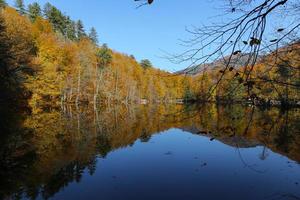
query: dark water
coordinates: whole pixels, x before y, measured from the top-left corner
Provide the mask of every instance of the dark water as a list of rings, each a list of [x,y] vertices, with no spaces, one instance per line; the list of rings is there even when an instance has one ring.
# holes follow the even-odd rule
[[[245,200],[276,199],[300,199],[300,110],[292,110],[284,112],[277,109],[263,110],[240,106],[220,107],[213,105],[189,108],[178,105],[159,106],[122,107],[118,106],[100,109],[96,112],[92,109],[86,108],[76,109],[68,106],[62,111],[53,110],[35,113],[31,115],[6,118],[2,123],[0,155],[0,199],[144,199],[241,199]]]

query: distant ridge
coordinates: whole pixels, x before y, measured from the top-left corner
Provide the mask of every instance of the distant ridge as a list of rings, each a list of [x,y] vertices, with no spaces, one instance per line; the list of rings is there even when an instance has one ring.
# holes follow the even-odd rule
[[[197,65],[175,72],[177,74],[193,75],[197,75],[198,74],[204,70],[208,70],[225,67],[229,59],[229,56],[226,56],[226,57],[218,59],[215,61],[214,62]],[[248,61],[250,57],[250,54],[241,54],[237,55],[234,55],[232,56],[230,65],[236,67],[240,67],[245,65]]]
[[[192,66],[182,70],[175,72],[175,74],[179,74],[192,75],[190,76],[196,75],[200,73],[205,70],[211,70],[220,68],[225,67],[228,62],[229,58],[229,55],[222,58],[216,60],[210,63],[208,63]],[[245,66],[249,59],[250,55],[249,53],[245,54],[232,55],[230,66],[236,67],[240,67]],[[282,51],[299,49],[300,44],[300,40],[295,42],[284,46],[278,49],[278,52],[282,52]],[[265,58],[273,54],[275,52],[272,52],[267,54],[259,56],[257,59],[257,63],[261,61]],[[293,49],[288,49],[291,48]]]

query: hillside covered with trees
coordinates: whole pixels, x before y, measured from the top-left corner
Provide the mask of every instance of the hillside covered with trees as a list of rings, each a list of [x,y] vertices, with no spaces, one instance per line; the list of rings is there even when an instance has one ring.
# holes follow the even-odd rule
[[[75,21],[54,6],[48,3],[42,6],[37,3],[33,3],[26,6],[22,0],[16,0],[14,7],[8,5],[5,1],[0,0],[0,58],[1,102],[25,107],[38,108],[55,107],[65,103],[78,104],[104,104],[120,103],[125,104],[138,103],[142,100],[149,102],[169,102],[184,99],[194,101],[242,101],[251,99],[262,104],[298,104],[300,97],[299,40],[271,53],[259,57],[259,61],[253,66],[247,66],[251,57],[238,51],[232,55],[211,63],[190,68],[174,74],[154,68],[149,60],[136,61],[133,55],[128,55],[114,51],[105,44],[99,44],[97,30],[93,28],[86,32],[82,20]],[[257,45],[250,41],[243,41],[246,46]]]
[[[211,99],[228,102],[237,101],[242,101],[246,99],[254,100],[257,104],[272,105],[281,105],[286,106],[299,104],[300,98],[300,43],[298,41],[292,44],[287,44],[283,47],[271,53],[260,56],[256,64],[252,67],[245,67],[250,57],[246,54],[237,53],[231,60],[229,69],[224,73],[224,69],[227,64],[229,56],[211,63],[190,68],[178,72],[178,74],[187,74],[192,77],[194,87],[193,90],[192,99],[199,100]],[[223,76],[222,81],[218,82],[220,80],[220,76]],[[249,73],[249,78],[246,77]]]
[[[114,102],[125,103],[139,102],[142,98],[150,102],[164,102],[183,98],[189,89],[190,77],[180,76],[175,76],[170,73],[154,68],[149,60],[145,59],[138,63],[133,56],[129,56],[112,50],[105,44],[99,45],[97,32],[94,27],[87,33],[81,20],[74,21],[48,2],[43,7],[36,3],[25,6],[22,0],[17,0],[14,8],[1,1],[0,21],[1,65],[1,101],[8,102],[25,106],[28,102],[31,108],[39,108],[51,106],[57,106],[63,103],[73,103],[77,104],[88,103],[104,103],[109,104]]]

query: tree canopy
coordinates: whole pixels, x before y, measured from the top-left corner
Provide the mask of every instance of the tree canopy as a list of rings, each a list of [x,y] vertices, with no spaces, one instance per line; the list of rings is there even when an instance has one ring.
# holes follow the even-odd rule
[[[5,0],[0,0],[0,9],[5,7],[6,5],[7,7],[7,4]]]
[[[98,35],[96,30],[93,26],[90,30],[88,37],[92,40],[90,41],[92,41],[97,45],[99,41],[98,40]]]
[[[37,17],[41,17],[42,15],[42,11],[40,5],[36,2],[33,3],[28,5],[28,12],[29,16],[32,21],[35,21]]]
[[[144,69],[148,69],[153,67],[151,61],[147,59],[142,59],[144,60],[141,60],[140,64]]]
[[[19,13],[23,15],[24,13],[25,15],[25,8],[24,1],[22,0],[15,0],[15,5],[19,12]]]

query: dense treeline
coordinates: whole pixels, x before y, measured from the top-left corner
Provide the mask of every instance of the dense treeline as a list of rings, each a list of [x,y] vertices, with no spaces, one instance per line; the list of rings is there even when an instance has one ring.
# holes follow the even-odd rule
[[[96,29],[92,28],[89,34],[85,32],[83,24],[80,20],[76,22],[52,5],[47,3],[42,10],[38,3],[29,4],[27,9],[22,1],[16,1],[16,8],[9,7],[2,0],[0,13],[1,73],[1,91],[1,97],[6,101],[15,102],[19,99],[27,99],[32,108],[36,108],[59,105],[61,103],[92,103],[96,104],[102,102],[109,104],[113,102],[131,103],[145,99],[150,102],[159,101],[170,101],[184,96],[188,77],[174,76],[166,72],[154,68],[149,60],[143,60],[139,64],[133,57],[113,51],[105,45],[99,45]]]
[[[149,102],[167,102],[179,99],[202,101],[213,100],[222,101],[242,101],[251,99],[256,102],[270,104],[284,104],[297,103],[300,98],[299,42],[285,47],[273,53],[262,57],[254,68],[246,69],[242,66],[231,66],[223,76],[224,66],[215,65],[194,76],[174,75],[154,68],[149,60],[145,59],[138,63],[132,55],[127,55],[113,51],[105,44],[99,45],[98,36],[94,27],[87,33],[81,20],[75,21],[48,2],[42,7],[37,3],[32,3],[26,7],[22,0],[16,1],[15,8],[10,7],[2,0],[0,4],[0,79],[1,101],[7,103],[26,106],[28,102],[32,108],[52,107],[65,103],[72,103],[78,105],[84,103],[91,103],[95,105],[102,103],[108,104],[115,103],[127,103],[139,102],[144,99]],[[222,81],[218,82],[222,75]]]
[[[261,56],[253,67],[245,67],[238,62],[248,57],[242,54],[236,56],[237,62],[231,63],[228,71],[224,72],[224,65],[220,62],[202,70],[202,72],[193,75],[192,84],[192,92],[189,94],[191,99],[200,100],[204,100],[208,99],[212,100],[229,102],[250,100],[260,105],[279,105],[284,106],[299,105],[300,101],[300,43],[299,41],[292,44],[287,44],[283,47],[269,54]],[[223,76],[222,81],[218,82],[221,76]]]

